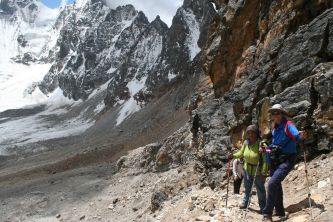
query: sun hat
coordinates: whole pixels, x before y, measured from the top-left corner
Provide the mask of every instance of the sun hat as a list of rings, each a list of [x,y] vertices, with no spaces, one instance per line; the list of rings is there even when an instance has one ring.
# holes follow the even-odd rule
[[[276,104],[272,106],[269,110],[270,113],[279,112],[283,113],[281,114],[285,114],[287,115],[288,113],[282,106],[281,104]]]

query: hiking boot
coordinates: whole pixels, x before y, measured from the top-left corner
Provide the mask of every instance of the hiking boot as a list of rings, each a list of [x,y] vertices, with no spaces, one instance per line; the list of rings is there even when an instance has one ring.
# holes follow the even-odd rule
[[[285,212],[280,212],[274,211],[273,216],[281,217],[285,217],[286,216]]]
[[[247,207],[245,203],[243,203],[239,205],[239,208],[242,209],[246,209],[246,207]]]
[[[262,221],[265,222],[273,222],[273,221],[271,216],[264,216]]]
[[[276,213],[272,215],[275,217],[281,217],[279,218],[283,217],[286,217],[286,214],[282,213]]]
[[[280,212],[276,212],[272,215],[278,217],[279,217],[281,221],[284,221],[288,219],[289,213],[288,212],[278,213]]]
[[[273,216],[280,217],[285,217],[285,214],[283,213],[274,213]]]

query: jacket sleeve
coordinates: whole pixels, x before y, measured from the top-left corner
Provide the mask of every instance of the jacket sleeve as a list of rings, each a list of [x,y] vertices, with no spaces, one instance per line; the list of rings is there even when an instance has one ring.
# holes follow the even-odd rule
[[[291,134],[292,134],[294,138],[296,138],[297,141],[300,141],[301,139],[300,134],[298,130],[294,124],[288,124],[288,129]]]
[[[233,158],[237,158],[238,159],[243,157],[245,148],[245,141],[242,146],[241,150],[240,150],[237,152],[233,154]]]

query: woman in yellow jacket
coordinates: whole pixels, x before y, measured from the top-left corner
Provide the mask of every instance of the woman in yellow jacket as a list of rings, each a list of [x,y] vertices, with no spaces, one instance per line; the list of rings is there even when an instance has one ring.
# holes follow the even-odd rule
[[[266,194],[264,185],[265,181],[264,175],[266,174],[267,168],[266,164],[264,164],[265,159],[259,151],[260,145],[259,131],[255,125],[251,125],[247,127],[246,132],[247,138],[243,144],[241,150],[231,155],[232,158],[244,158],[244,171],[245,169],[244,179],[245,195],[244,193],[243,201],[239,207],[243,209],[247,208],[249,201],[252,185],[254,181],[256,187],[260,209],[261,213],[264,208],[266,201]],[[256,169],[259,161],[259,166],[256,175]]]

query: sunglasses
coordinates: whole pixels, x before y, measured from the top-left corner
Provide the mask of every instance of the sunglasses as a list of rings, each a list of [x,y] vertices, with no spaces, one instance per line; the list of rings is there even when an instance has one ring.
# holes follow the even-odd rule
[[[275,115],[280,115],[282,113],[280,112],[273,112],[270,114]]]

